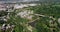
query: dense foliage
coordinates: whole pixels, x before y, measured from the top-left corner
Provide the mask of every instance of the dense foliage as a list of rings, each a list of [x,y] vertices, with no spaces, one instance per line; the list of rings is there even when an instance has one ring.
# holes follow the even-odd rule
[[[60,25],[57,20],[60,16],[60,6],[56,5],[37,5],[39,6],[30,7],[22,9],[21,10],[27,9],[28,10],[33,10],[34,12],[34,14],[40,14],[48,16],[52,16],[56,19],[53,23],[53,20],[48,17],[39,17],[38,15],[39,19],[37,20],[36,21],[35,26],[33,30],[33,32],[60,32]],[[24,18],[24,19],[18,16],[16,16],[17,12],[15,11],[20,11],[20,9],[18,10],[14,10],[14,12],[10,13],[9,17],[11,18],[9,20],[8,18],[7,24],[11,24],[15,25],[14,30],[15,32],[31,32],[26,28],[25,24],[29,21],[28,20]],[[0,12],[0,15],[3,16],[7,14],[8,13],[2,12]],[[52,23],[50,23],[50,20],[52,20]],[[22,24],[23,25],[20,24],[21,22]],[[35,18],[36,18],[36,17],[35,16]],[[24,30],[25,31],[23,31],[23,30]]]

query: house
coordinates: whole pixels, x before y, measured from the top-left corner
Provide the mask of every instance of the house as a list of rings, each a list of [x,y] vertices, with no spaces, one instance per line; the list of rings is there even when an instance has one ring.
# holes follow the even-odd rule
[[[0,3],[0,11],[3,11],[1,10],[5,11],[6,10],[6,6],[5,5],[1,5]]]
[[[28,7],[28,5],[24,4],[18,5],[17,3],[14,7],[14,9],[18,9],[26,7]]]

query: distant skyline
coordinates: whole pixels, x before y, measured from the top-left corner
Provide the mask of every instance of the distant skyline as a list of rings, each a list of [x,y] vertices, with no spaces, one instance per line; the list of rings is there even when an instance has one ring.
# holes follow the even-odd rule
[[[60,0],[0,0],[0,3],[11,3],[22,2],[29,2],[34,1],[45,2],[60,2]]]
[[[40,1],[38,0],[0,0],[1,1]]]
[[[0,3],[7,3],[18,2],[27,2],[36,1],[40,1],[38,0],[0,0]]]

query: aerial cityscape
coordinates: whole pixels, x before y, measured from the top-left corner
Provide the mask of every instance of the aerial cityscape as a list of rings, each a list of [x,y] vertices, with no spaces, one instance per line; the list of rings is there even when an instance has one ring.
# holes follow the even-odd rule
[[[0,0],[0,32],[60,32],[60,0]]]

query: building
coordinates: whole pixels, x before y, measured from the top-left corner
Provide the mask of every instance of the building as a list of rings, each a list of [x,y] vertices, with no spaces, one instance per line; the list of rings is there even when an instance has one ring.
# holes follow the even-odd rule
[[[0,11],[3,11],[1,10],[5,11],[6,9],[6,5],[1,5],[0,3]]]

